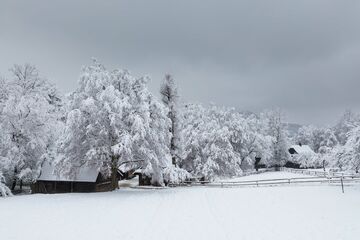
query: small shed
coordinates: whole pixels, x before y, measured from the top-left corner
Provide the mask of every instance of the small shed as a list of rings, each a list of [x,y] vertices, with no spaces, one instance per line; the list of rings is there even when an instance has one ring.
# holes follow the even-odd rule
[[[118,187],[113,185],[110,177],[104,177],[95,167],[83,166],[75,176],[71,178],[67,176],[61,175],[59,176],[54,173],[54,166],[47,162],[42,165],[41,173],[39,177],[36,182],[31,185],[32,193],[60,193],[83,192],[97,192],[112,191]],[[119,177],[117,175],[117,180]]]
[[[266,165],[261,162],[262,158],[260,157],[255,157],[254,167],[256,170],[257,171],[261,168],[266,168]]]
[[[135,173],[139,168],[139,167],[131,165],[127,165],[123,164],[125,165],[121,165],[118,170],[120,175],[120,180],[128,180],[133,178],[136,177]]]
[[[134,171],[133,175],[136,176],[138,176],[139,182],[139,186],[150,186],[151,184],[151,177],[145,174],[143,169],[140,168],[135,171]]]

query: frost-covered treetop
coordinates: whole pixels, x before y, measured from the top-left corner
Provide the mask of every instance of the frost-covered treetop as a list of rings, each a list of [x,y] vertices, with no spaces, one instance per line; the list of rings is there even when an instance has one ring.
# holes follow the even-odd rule
[[[167,166],[169,159],[168,151],[169,133],[169,125],[163,105],[156,101],[147,88],[148,77],[135,78],[127,70],[108,70],[101,64],[95,60],[92,65],[83,67],[79,81],[79,88],[70,96],[69,111],[61,149],[63,157],[58,163],[58,169],[69,174],[76,174],[77,169],[84,165],[96,166],[106,175],[111,175],[121,164],[135,164],[151,171],[155,175],[153,179],[162,185],[161,168]]]

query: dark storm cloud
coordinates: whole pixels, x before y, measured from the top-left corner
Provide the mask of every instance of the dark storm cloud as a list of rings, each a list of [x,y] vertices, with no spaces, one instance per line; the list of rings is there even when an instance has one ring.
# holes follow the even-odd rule
[[[344,1],[326,0],[241,1],[185,0],[180,1],[160,0],[92,1],[2,1],[0,7],[0,71],[4,74],[13,63],[30,62],[36,64],[45,75],[57,83],[59,87],[65,91],[70,91],[76,87],[77,78],[81,66],[90,62],[93,55],[110,67],[118,66],[129,69],[136,75],[149,74],[153,79],[150,85],[152,91],[156,92],[165,72],[174,73],[186,101],[213,102],[220,105],[233,106],[239,109],[257,111],[269,107],[280,106],[287,112],[289,121],[304,123],[332,123],[344,109],[350,108],[360,112],[360,69],[360,2],[353,0]]]

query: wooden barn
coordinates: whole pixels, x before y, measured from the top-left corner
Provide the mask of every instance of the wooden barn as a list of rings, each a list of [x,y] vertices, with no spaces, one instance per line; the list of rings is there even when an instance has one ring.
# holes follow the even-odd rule
[[[105,178],[96,168],[88,167],[82,167],[76,176],[72,178],[64,176],[57,176],[54,172],[54,167],[45,161],[42,167],[40,176],[36,182],[31,185],[32,193],[60,193],[83,192],[98,192],[111,191],[117,188],[119,186],[116,184],[112,184],[111,178]],[[116,178],[119,179],[119,174],[117,174]]]

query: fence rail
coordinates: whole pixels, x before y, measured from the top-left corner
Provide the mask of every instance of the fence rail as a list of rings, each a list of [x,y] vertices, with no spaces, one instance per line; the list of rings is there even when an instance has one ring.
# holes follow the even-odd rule
[[[323,177],[348,176],[355,176],[360,177],[360,174],[349,174],[340,172],[336,172],[328,171],[327,172],[321,171],[312,171],[308,169],[295,169],[282,167],[282,168],[279,169],[282,171],[294,173],[302,174],[306,175]]]
[[[196,186],[219,187],[240,187],[245,186],[249,187],[272,186],[287,185],[294,184],[298,185],[300,184],[304,185],[309,184],[335,184],[333,185],[341,184],[343,187],[343,184],[360,184],[360,175],[346,175],[336,176],[320,174],[322,172],[308,171],[305,174],[305,170],[297,170],[282,168],[279,170],[283,171],[311,175],[313,176],[305,177],[286,178],[268,179],[253,180],[235,181],[185,181],[181,183],[175,184],[168,184],[172,187],[181,186]],[[253,175],[252,173],[247,175]]]

